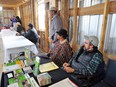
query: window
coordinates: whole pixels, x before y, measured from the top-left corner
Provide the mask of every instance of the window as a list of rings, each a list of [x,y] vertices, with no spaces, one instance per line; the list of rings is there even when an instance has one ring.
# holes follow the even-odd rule
[[[0,26],[2,26],[3,20],[3,16],[2,13],[3,15],[2,11],[2,7],[0,7]]]
[[[115,26],[116,20],[116,14],[109,14],[108,18],[107,27],[105,40],[104,47],[104,51],[110,54],[114,54],[113,55],[115,54],[116,56],[116,44],[115,46],[116,42],[116,24]]]
[[[41,31],[45,31],[45,4],[43,3],[41,4],[39,4],[38,7],[38,14],[39,26],[39,30]]]

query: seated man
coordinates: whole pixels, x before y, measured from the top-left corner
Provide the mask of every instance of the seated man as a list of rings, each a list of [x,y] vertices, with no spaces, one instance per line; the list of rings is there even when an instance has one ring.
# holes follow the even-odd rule
[[[72,77],[74,75],[93,75],[97,73],[97,74],[102,72],[102,69],[104,72],[104,63],[102,54],[98,51],[98,47],[97,47],[99,42],[97,37],[95,36],[85,36],[85,40],[84,44],[81,48],[71,59],[68,63],[64,63],[63,66],[64,70],[68,73],[71,73]]]
[[[67,36],[67,31],[64,29],[60,29],[57,33],[57,37],[58,41],[54,43],[56,44],[55,45],[52,49],[51,48],[49,53],[48,53],[51,60],[53,61],[60,67],[64,64],[62,63],[68,62],[69,62],[69,61],[72,56],[72,48],[70,46],[68,41],[67,40],[68,34]]]
[[[24,37],[25,37],[35,44],[36,44],[39,37],[37,33],[37,32],[32,24],[27,25],[29,26],[29,28],[25,34],[24,33]]]

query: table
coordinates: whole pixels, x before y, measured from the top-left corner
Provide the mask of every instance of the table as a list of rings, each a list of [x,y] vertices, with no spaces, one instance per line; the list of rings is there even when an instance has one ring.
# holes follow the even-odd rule
[[[56,82],[63,80],[63,79],[67,78],[67,77],[70,78],[74,83],[79,85],[79,87],[81,87],[80,84],[77,82],[73,78],[70,77],[70,75],[60,68],[59,69],[48,72],[49,74],[52,77],[52,84],[56,83]],[[1,84],[1,87],[7,87],[7,84],[8,84],[8,78],[7,78],[7,75],[3,73],[3,75],[2,75],[2,84]],[[44,59],[44,58],[41,58],[41,60],[40,60],[40,64],[44,64],[44,63],[51,62],[51,60],[50,59]],[[34,76],[32,73],[30,74],[29,74],[31,77],[34,77],[38,84],[37,77]],[[48,87],[49,85],[43,86],[43,87]],[[61,76],[61,75],[63,75]],[[50,84],[51,85],[51,84]]]
[[[4,50],[4,63],[8,62],[10,59],[10,54],[21,53],[19,52],[24,52],[24,48],[26,48],[30,50],[31,51],[36,55],[38,54],[38,51],[34,43],[33,43],[24,37],[22,36],[16,36],[16,31],[12,31],[9,29],[5,30],[4,29],[1,33],[1,37],[3,41],[3,44],[4,48],[3,46]]]
[[[13,31],[9,29],[3,29],[3,31],[2,29],[0,33],[1,37],[10,36],[16,36],[16,33],[18,32],[14,31]]]
[[[38,51],[34,43],[33,43],[24,37],[22,36],[12,36],[8,37],[3,37],[3,42],[5,55],[4,56],[4,63],[8,61],[9,59],[10,61],[10,54],[24,52],[24,48],[26,48],[30,50],[31,51],[36,55],[38,54]]]

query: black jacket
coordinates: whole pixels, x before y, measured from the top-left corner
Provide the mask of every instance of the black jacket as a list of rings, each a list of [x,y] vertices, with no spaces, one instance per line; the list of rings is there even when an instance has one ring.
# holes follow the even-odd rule
[[[35,32],[31,29],[27,30],[28,31],[24,34],[24,38],[25,37],[29,40],[35,44],[37,43],[38,38],[36,36]]]
[[[24,28],[20,25],[18,25],[17,30],[17,32],[21,34],[22,31],[24,31]]]

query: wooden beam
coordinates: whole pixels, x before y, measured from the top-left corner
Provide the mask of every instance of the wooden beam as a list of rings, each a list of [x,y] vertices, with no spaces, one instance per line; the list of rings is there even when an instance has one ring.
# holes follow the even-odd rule
[[[45,11],[45,51],[48,52],[49,50],[49,38],[48,40],[49,34],[49,24],[48,11],[49,7],[47,3],[45,5],[46,10]]]
[[[0,6],[5,7],[13,8],[17,6],[16,5],[12,5],[0,4]]]
[[[25,0],[27,1],[22,1],[22,2],[17,4],[16,7],[18,7],[28,2],[29,1],[31,0]],[[35,1],[36,1],[37,0],[35,0]]]
[[[76,42],[77,30],[77,15],[78,9],[77,11],[78,4],[78,0],[74,0],[74,16],[73,29],[73,35],[71,43],[74,53],[76,50]]]
[[[104,10],[104,3],[100,3],[102,4],[99,4],[88,7],[77,8],[78,10],[77,16],[78,14],[78,16],[89,15],[96,15],[103,14]],[[107,12],[112,13],[116,13],[116,1],[111,1],[109,2],[110,4],[109,11]],[[73,16],[73,9],[70,9],[69,11],[69,15],[72,16]]]
[[[38,1],[36,0],[34,2],[34,14],[35,12],[34,17],[35,25],[37,32],[39,29],[38,23],[39,25],[38,20]]]
[[[111,1],[110,4],[109,9],[109,13],[116,13],[116,1]]]
[[[110,6],[109,0],[106,0],[104,8],[103,20],[102,24],[102,28],[100,42],[100,51],[103,52],[104,43],[106,31],[107,23],[108,14],[109,10],[109,4]]]
[[[40,31],[40,48],[42,48],[42,40],[43,42],[42,38],[43,39],[42,35],[42,31]]]
[[[58,11],[58,0],[55,0],[55,6]]]
[[[34,15],[35,14],[34,9],[35,11],[34,6],[34,0],[31,0],[30,3],[31,9],[29,10],[33,11],[31,13],[31,20],[32,24],[36,25],[35,24]]]
[[[63,28],[68,29],[68,25],[69,13],[69,0],[61,0],[61,15],[60,13],[63,23]]]

